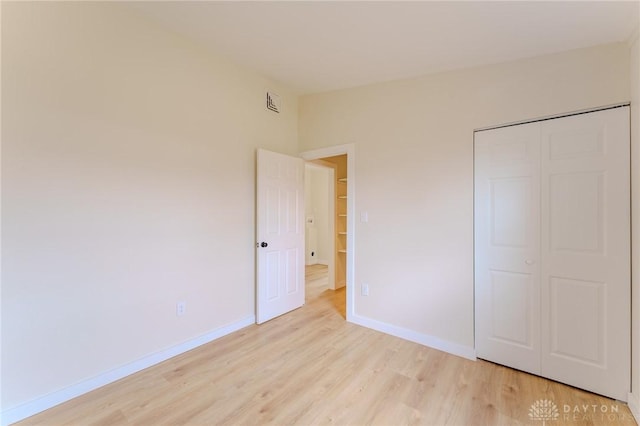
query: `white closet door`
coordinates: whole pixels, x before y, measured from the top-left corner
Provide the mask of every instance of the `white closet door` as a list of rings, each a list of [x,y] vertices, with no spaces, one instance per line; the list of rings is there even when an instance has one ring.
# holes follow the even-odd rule
[[[630,378],[630,214],[629,109],[625,107],[541,122],[541,170],[543,191],[542,204],[542,268],[541,272],[542,324],[542,372],[547,377],[626,402]]]
[[[539,148],[540,128],[536,123],[475,133],[475,270],[476,348],[477,356],[522,370],[538,374],[540,369],[539,307],[539,199],[540,193]]]
[[[630,174],[629,115],[628,106],[613,109],[480,132],[475,134],[475,246],[476,350],[478,357],[537,374],[626,402],[630,384]]]

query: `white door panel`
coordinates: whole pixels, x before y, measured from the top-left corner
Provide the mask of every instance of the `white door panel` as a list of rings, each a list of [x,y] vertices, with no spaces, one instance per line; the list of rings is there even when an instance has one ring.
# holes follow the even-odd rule
[[[479,357],[544,376],[624,401],[629,390],[630,348],[630,190],[628,107],[608,110],[479,132],[475,136],[475,236],[476,350]]]
[[[629,333],[630,327],[630,207],[629,132],[628,107],[546,121],[541,124],[542,186],[548,188],[549,197],[542,197],[542,245],[541,250],[543,266],[541,284],[542,306],[542,371],[548,377],[621,400],[626,400],[629,389],[630,349]]]
[[[475,181],[476,203],[475,207],[476,235],[475,242],[476,264],[476,350],[479,357],[510,365],[521,370],[535,372],[539,370],[539,302],[536,288],[539,277],[537,264],[538,260],[539,234],[535,232],[539,225],[538,201],[539,197],[539,151],[538,147],[539,129],[535,126],[506,127],[490,134],[477,133],[475,139],[476,177]]]
[[[257,155],[257,195],[256,199],[257,221],[257,299],[256,303],[257,323],[261,323],[302,306],[305,299],[304,270],[304,163],[302,159],[259,149]]]

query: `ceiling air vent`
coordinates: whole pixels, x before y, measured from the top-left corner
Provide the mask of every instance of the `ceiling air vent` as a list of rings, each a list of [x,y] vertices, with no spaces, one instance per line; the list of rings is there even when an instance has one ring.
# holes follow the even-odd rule
[[[272,92],[267,92],[266,95],[266,107],[267,109],[277,113],[280,113],[281,107],[281,100],[280,96]]]

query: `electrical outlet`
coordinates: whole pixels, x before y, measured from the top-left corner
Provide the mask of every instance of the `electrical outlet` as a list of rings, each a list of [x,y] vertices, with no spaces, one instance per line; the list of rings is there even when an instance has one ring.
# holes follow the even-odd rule
[[[185,315],[186,311],[186,302],[182,301],[176,303],[176,314],[177,316],[181,316]]]
[[[369,294],[369,285],[367,284],[362,284],[361,291],[362,296],[368,296]]]

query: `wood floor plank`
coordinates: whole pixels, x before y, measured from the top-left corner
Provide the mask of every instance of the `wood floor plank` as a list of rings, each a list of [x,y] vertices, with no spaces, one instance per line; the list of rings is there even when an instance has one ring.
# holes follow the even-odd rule
[[[24,425],[273,425],[540,425],[541,421],[529,418],[529,408],[538,400],[549,400],[556,404],[560,416],[546,425],[635,425],[634,420],[625,404],[538,377],[488,362],[467,360],[349,323],[345,321],[345,288],[335,291],[328,289],[326,266],[316,265],[307,268],[307,300],[303,307],[259,326],[253,325],[106,386],[18,423]],[[603,416],[600,407],[608,407],[607,416]]]

